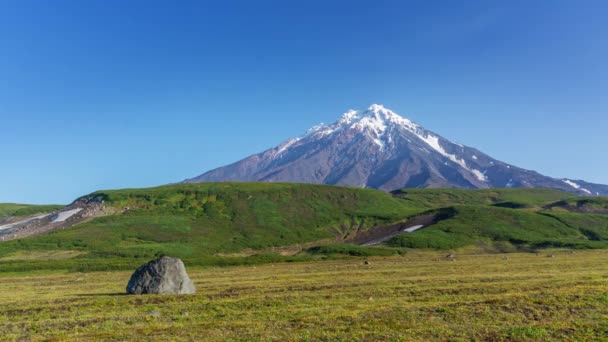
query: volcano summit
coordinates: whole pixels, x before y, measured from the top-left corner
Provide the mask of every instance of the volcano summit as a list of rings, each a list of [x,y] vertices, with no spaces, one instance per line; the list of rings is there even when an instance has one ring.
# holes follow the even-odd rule
[[[499,161],[474,148],[454,143],[378,104],[374,104],[364,111],[349,110],[337,121],[329,125],[322,124],[311,128],[302,136],[290,139],[277,146],[229,165],[212,170],[201,175],[184,181],[185,183],[235,181],[290,182],[339,185],[374,188],[387,191],[403,188],[467,188],[472,189],[516,187],[527,188],[548,188],[566,191],[580,195],[608,195],[608,186],[568,179],[557,179]]]

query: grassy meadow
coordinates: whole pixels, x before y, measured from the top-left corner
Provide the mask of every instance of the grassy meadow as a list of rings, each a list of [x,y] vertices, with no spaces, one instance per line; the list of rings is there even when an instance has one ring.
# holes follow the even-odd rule
[[[608,250],[596,250],[571,252],[554,250],[541,253],[479,254],[458,253],[455,261],[446,260],[444,252],[413,250],[400,256],[380,257],[215,268],[187,267],[198,291],[195,295],[163,295],[129,296],[123,294],[131,273],[124,271],[82,273],[59,271],[0,273],[0,328],[2,340],[11,341],[165,340],[170,341],[226,340],[249,341],[255,340],[282,341],[419,341],[423,340],[466,341],[474,340],[511,341],[533,340],[542,341],[608,341]]]
[[[492,189],[486,190],[410,189],[389,193],[368,189],[303,184],[207,183],[95,192],[85,197],[102,202],[110,214],[47,234],[0,243],[0,341],[168,340],[313,341],[408,341],[440,340],[541,341],[608,341],[608,198],[582,198],[558,191],[537,189]],[[162,254],[182,258],[199,292],[195,295],[126,296],[124,291],[132,271],[140,265]],[[356,237],[418,222],[429,225],[413,233],[396,235],[381,245],[366,247],[354,244]],[[5,217],[13,218],[53,209],[15,205],[0,205]],[[455,261],[445,257],[455,252]]]

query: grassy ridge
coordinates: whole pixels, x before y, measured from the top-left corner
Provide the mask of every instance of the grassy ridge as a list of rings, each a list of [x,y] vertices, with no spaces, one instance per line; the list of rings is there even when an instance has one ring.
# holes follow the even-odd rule
[[[582,198],[578,197],[576,198],[571,198],[556,202],[549,205],[548,204],[548,208],[552,210],[561,210],[577,212],[582,213],[595,213],[608,214],[608,197],[588,197]]]
[[[449,189],[405,189],[394,192],[395,196],[409,202],[429,208],[442,208],[438,212],[449,212],[449,218],[413,234],[402,234],[391,239],[388,244],[395,247],[451,249],[469,246],[476,246],[490,250],[508,252],[550,247],[583,248],[608,248],[608,215],[591,214],[608,208],[608,198],[599,198],[577,197],[568,193],[547,189],[497,189],[475,190]]]
[[[29,206],[24,204],[6,203],[0,203],[0,217],[9,216],[10,216],[16,211],[27,207]]]
[[[551,247],[582,248],[608,248],[608,215],[599,215],[568,213],[552,213],[510,209],[490,206],[457,206],[451,208],[453,212],[452,217],[413,234],[403,234],[395,237],[388,242],[388,245],[415,248],[438,248],[442,249],[457,248],[474,245],[485,246],[505,252],[523,248],[528,249]]]
[[[602,209],[606,199],[576,197],[559,191],[539,189],[499,189],[477,190],[433,189],[408,189],[389,194],[377,190],[319,185],[266,183],[203,183],[174,185],[144,189],[128,189],[96,192],[86,197],[102,200],[118,214],[98,218],[67,229],[36,237],[0,243],[0,270],[55,269],[84,270],[129,269],[146,259],[165,254],[177,256],[195,265],[221,265],[250,264],[281,261],[297,261],[358,255],[391,255],[404,248],[454,249],[474,247],[489,251],[509,252],[550,247],[581,248],[608,248],[608,215],[583,213],[572,209],[581,207],[580,203],[593,203],[594,210]],[[372,248],[336,245],[372,228],[435,214],[442,214],[438,222],[410,234],[400,234],[388,242],[389,248],[382,247]],[[25,251],[34,255],[73,255],[72,259],[49,260],[25,258]]]
[[[72,228],[37,237],[0,243],[0,257],[22,250],[38,251],[62,249],[67,250],[85,250],[89,252],[88,258],[148,258],[165,253],[187,259],[208,259],[219,253],[237,253],[247,249],[258,250],[324,240],[339,241],[358,229],[368,229],[376,225],[389,223],[404,219],[417,211],[404,202],[380,191],[353,188],[294,184],[222,183],[177,185],[146,189],[132,189],[97,192],[91,195],[104,200],[104,204],[122,210],[123,214],[98,218]]]
[[[477,190],[455,189],[404,189],[393,192],[395,196],[418,206],[423,206],[429,208],[447,207],[457,205],[481,205],[483,206],[494,205],[509,207],[510,203],[512,207],[519,208],[531,208],[543,206],[554,202],[572,198],[576,196],[569,193],[550,189],[532,189],[510,188],[505,188],[501,189],[487,189]]]
[[[62,205],[32,205],[26,204],[4,203],[0,203],[0,219],[7,217],[15,217],[28,216],[36,214],[41,214],[51,212],[59,209],[63,207]]]

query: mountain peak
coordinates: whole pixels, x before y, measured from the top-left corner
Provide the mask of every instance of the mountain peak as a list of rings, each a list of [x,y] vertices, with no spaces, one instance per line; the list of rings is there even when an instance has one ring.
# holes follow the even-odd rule
[[[387,141],[390,137],[385,136],[385,132],[394,127],[399,127],[415,133],[420,127],[409,120],[402,117],[396,113],[380,104],[373,104],[365,110],[357,110],[351,109],[345,112],[337,121],[330,125],[320,124],[309,129],[303,137],[299,137],[298,140],[303,138],[312,136],[321,137],[332,135],[335,133],[353,130],[366,134],[373,142],[381,148],[384,148]]]
[[[338,120],[330,124],[320,124],[309,129],[304,135],[287,140],[277,146],[227,166],[210,171],[185,182],[232,181],[254,181],[318,183],[370,187],[390,191],[401,188],[416,187],[478,188],[505,187],[542,187],[563,190],[584,195],[608,193],[608,186],[601,186],[581,181],[560,180],[544,176],[535,172],[515,167],[492,158],[476,149],[454,143],[398,114],[380,104],[372,104],[366,109],[346,111]]]
[[[386,115],[399,115],[390,109],[385,107],[381,104],[372,104],[367,108],[366,112],[372,113],[376,113]]]
[[[365,113],[369,115],[376,115],[388,117],[389,116],[400,116],[393,111],[387,108],[380,104],[372,104],[372,105],[368,107]]]
[[[344,113],[340,119],[331,126],[359,126],[359,128],[369,127],[375,130],[384,130],[388,126],[395,124],[403,126],[409,130],[414,130],[419,127],[411,121],[401,116],[395,112],[387,108],[380,104],[373,104],[365,110],[355,110],[351,109]]]

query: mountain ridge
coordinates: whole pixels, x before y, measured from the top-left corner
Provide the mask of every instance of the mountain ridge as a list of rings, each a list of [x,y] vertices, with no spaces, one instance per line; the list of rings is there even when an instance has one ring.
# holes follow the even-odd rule
[[[608,195],[608,186],[568,178],[558,179],[547,176],[497,160],[475,148],[455,143],[403,117],[381,105],[374,104],[365,110],[349,110],[333,123],[316,125],[307,130],[304,135],[286,140],[277,146],[223,167],[217,168],[190,179],[186,179],[184,183],[238,181],[293,182],[353,186],[391,191],[403,188],[457,188],[474,189],[518,187],[523,188],[548,188],[571,192],[580,195]]]

